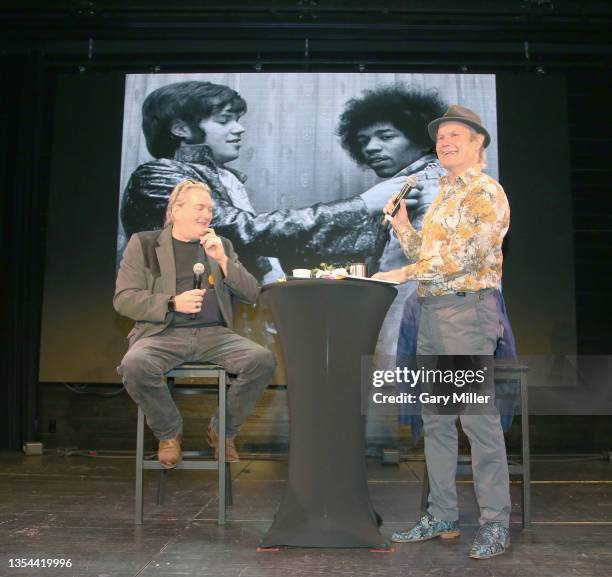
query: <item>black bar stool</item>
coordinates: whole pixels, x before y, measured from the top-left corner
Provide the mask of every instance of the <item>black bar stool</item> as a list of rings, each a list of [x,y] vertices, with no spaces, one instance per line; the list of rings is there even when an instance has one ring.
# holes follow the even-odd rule
[[[165,481],[170,470],[218,470],[218,524],[223,525],[226,519],[226,507],[232,504],[231,468],[229,463],[225,463],[226,429],[226,371],[217,365],[194,363],[187,363],[174,368],[165,375],[172,396],[180,395],[208,394],[213,386],[218,392],[219,422],[219,451],[218,460],[210,459],[197,459],[208,454],[200,451],[184,451],[182,461],[173,469],[168,470],[161,467],[156,456],[152,459],[144,459],[144,414],[139,405],[138,410],[136,464],[135,509],[135,523],[139,525],[143,524],[143,473],[145,469],[161,470],[158,484],[157,503],[163,504],[165,493]],[[183,378],[217,378],[217,385],[200,384],[175,387],[175,380]]]

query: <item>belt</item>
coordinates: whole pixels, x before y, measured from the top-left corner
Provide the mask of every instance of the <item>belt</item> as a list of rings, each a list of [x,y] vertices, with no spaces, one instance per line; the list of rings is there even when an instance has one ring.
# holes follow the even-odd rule
[[[466,298],[472,297],[479,300],[483,300],[488,294],[492,293],[496,289],[492,288],[487,288],[477,291],[458,291],[441,295],[421,297],[418,297],[419,302],[423,303],[428,302],[439,302],[452,299],[455,297]]]

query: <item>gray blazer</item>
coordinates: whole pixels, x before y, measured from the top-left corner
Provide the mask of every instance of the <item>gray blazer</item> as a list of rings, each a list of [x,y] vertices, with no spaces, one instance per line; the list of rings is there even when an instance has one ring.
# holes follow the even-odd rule
[[[172,313],[168,313],[168,302],[171,296],[176,296],[176,271],[170,226],[161,230],[140,232],[132,235],[124,252],[117,278],[113,302],[115,310],[120,314],[136,321],[135,326],[128,336],[130,346],[140,338],[156,334],[167,328],[172,320]],[[219,266],[213,259],[209,260],[220,311],[228,327],[233,327],[233,299],[254,304],[261,290],[256,280],[239,261],[231,243],[228,239],[221,237],[228,259],[227,274],[225,278]]]

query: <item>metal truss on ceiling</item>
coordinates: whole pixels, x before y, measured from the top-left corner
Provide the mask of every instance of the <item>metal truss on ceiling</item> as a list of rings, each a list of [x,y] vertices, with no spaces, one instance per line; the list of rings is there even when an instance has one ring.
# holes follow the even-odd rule
[[[609,66],[612,49],[609,31],[612,27],[612,3],[607,0],[452,0],[388,0],[384,1],[340,0],[194,1],[71,0],[62,2],[28,1],[4,1],[0,13],[1,46],[5,54],[37,50],[51,60],[69,65],[84,58],[90,66],[157,67],[170,68],[219,63],[231,66],[293,66],[302,64],[328,66],[400,66],[407,64],[429,68],[463,66],[471,69],[512,68],[527,66],[567,67],[578,66]]]

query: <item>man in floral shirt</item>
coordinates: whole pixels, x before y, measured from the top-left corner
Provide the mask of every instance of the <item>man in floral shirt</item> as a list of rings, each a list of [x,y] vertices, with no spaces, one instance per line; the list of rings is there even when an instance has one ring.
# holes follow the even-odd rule
[[[392,223],[404,251],[417,262],[392,271],[379,273],[374,277],[402,282],[416,279],[422,308],[417,347],[418,355],[493,355],[501,331],[493,292],[501,286],[503,254],[502,242],[509,226],[510,211],[506,196],[500,184],[483,172],[484,151],[491,139],[476,113],[460,105],[452,105],[444,115],[429,124],[429,133],[435,141],[438,158],[448,174],[440,179],[440,190],[425,216],[421,231],[415,231],[403,207]],[[475,490],[480,510],[480,528],[470,552],[472,558],[484,559],[503,554],[510,543],[508,526],[510,513],[509,478],[505,446],[499,415],[492,411],[487,414],[470,414],[469,410],[460,415],[461,425],[470,439]],[[427,513],[411,530],[395,533],[391,539],[397,542],[418,542],[439,537],[446,539],[459,536],[458,513],[455,479],[457,456],[457,415],[436,414],[428,408],[423,408],[425,453],[431,490]],[[391,212],[390,202],[384,211]]]

